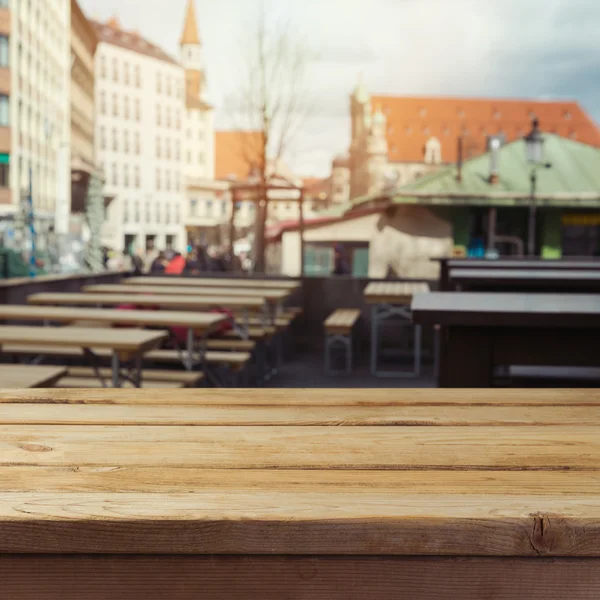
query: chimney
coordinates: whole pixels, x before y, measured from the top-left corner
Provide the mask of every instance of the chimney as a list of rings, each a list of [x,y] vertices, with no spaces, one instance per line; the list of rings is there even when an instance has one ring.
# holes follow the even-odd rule
[[[501,142],[499,138],[495,137],[491,137],[488,145],[490,156],[490,168],[489,183],[493,185],[497,184],[499,180],[498,168],[499,166],[499,150],[501,146]]]
[[[456,179],[458,182],[462,182],[462,176],[463,154],[463,140],[462,136],[459,136],[457,142],[457,172]]]

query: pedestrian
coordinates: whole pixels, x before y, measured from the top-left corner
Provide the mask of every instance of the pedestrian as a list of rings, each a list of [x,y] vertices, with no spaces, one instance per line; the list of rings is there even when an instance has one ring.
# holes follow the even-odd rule
[[[351,273],[348,267],[347,262],[345,258],[342,244],[335,245],[334,256],[334,266],[333,275],[347,275]]]
[[[152,263],[150,267],[150,274],[163,274],[165,271],[168,264],[166,257],[164,252],[160,251],[157,256]]]
[[[173,258],[169,262],[165,270],[165,274],[182,274],[184,270],[186,265],[186,261],[180,252],[176,252]]]

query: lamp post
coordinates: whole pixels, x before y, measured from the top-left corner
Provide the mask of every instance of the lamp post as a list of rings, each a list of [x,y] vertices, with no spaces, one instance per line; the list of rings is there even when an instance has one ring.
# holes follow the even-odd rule
[[[528,256],[535,256],[536,240],[536,225],[537,211],[536,202],[537,180],[537,169],[541,167],[548,168],[552,167],[550,163],[544,163],[544,140],[539,127],[539,120],[535,117],[532,122],[532,129],[529,134],[525,137],[527,160],[532,165],[532,169],[530,177],[531,185],[531,192],[529,210],[528,235]]]

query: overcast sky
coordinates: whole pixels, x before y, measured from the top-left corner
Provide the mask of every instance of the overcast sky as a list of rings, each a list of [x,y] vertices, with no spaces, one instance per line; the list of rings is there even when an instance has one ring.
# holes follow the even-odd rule
[[[327,175],[332,156],[346,151],[349,141],[348,98],[361,72],[372,94],[421,95],[455,95],[577,99],[600,122],[600,41],[597,30],[600,19],[599,0],[275,0],[279,21],[291,24],[294,37],[301,40],[310,60],[304,82],[312,95],[311,112],[286,159],[299,175]],[[259,0],[196,0],[198,23],[204,48],[210,100],[217,107],[217,125],[224,129],[232,125],[224,107],[234,85],[234,75],[246,46],[245,33],[257,20]],[[186,0],[79,0],[88,16],[104,20],[115,14],[125,29],[135,29],[177,58]]]

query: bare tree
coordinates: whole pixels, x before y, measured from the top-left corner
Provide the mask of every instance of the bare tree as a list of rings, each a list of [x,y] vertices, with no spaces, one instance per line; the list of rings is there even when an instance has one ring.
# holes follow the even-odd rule
[[[268,213],[267,187],[276,173],[277,166],[290,150],[295,136],[308,113],[308,95],[305,83],[307,56],[289,23],[278,19],[273,10],[275,3],[260,0],[254,27],[250,28],[249,44],[242,57],[242,69],[235,83],[236,88],[229,105],[241,130],[255,132],[255,136],[240,134],[239,150],[242,158],[256,182],[257,193],[255,251],[255,269],[260,272],[264,271],[265,225]]]

